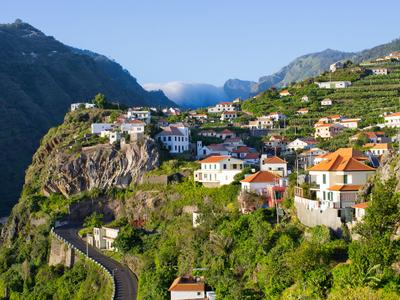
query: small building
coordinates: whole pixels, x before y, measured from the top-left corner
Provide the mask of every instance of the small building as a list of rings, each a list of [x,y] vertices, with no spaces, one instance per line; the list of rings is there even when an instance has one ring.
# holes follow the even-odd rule
[[[255,153],[258,155],[259,155],[255,149],[250,147],[244,146],[240,146],[233,150],[232,151],[232,157],[234,157],[242,159],[248,155],[246,154]]]
[[[268,141],[264,142],[264,152],[278,154],[276,153],[280,153],[286,150],[288,144],[288,140],[286,138],[279,135],[272,135],[269,139]]]
[[[236,109],[235,105],[231,102],[221,102],[216,105],[216,106],[208,108],[208,112],[211,113],[221,113],[225,111],[227,111],[232,112],[236,110]]]
[[[236,134],[230,130],[229,129],[225,129],[221,131],[216,133],[215,135],[216,137],[221,139],[223,140],[231,138],[235,138],[236,136]]]
[[[249,175],[244,178],[241,182],[241,189],[248,192],[253,192],[262,195],[264,190],[269,186],[272,186],[279,185],[280,177],[280,176],[268,171],[259,171],[254,174]]]
[[[182,124],[175,124],[163,128],[162,132],[158,133],[155,138],[160,141],[171,154],[175,154],[182,153],[189,150],[189,145],[190,141],[189,137],[190,133],[190,129]]]
[[[230,150],[223,144],[218,144],[202,145],[202,141],[198,141],[197,144],[197,159],[199,159],[213,155],[218,155],[223,156],[228,155],[230,154]]]
[[[328,98],[324,99],[321,101],[321,106],[332,106],[332,100]]]
[[[343,63],[339,61],[337,62],[336,62],[330,65],[330,72],[336,72],[337,69],[342,68],[343,68]]]
[[[200,161],[201,167],[200,169],[194,172],[194,181],[201,182],[204,186],[209,187],[216,187],[232,183],[234,181],[234,177],[242,171],[244,164],[242,160],[228,156],[211,156]]]
[[[310,149],[316,145],[317,143],[317,141],[313,138],[298,138],[293,141],[287,144],[287,150],[292,151],[302,150],[306,149]]]
[[[198,121],[204,121],[208,119],[208,115],[206,114],[199,114],[198,113],[190,115],[190,117]]]
[[[282,97],[290,96],[292,94],[286,89],[281,91],[280,90],[279,95]]]
[[[388,127],[400,127],[400,112],[395,112],[397,113],[392,113],[385,116],[384,117],[384,125]]]
[[[112,251],[117,250],[114,246],[113,244],[119,233],[119,228],[114,228],[104,227],[104,226],[100,228],[98,227],[94,227],[93,230],[93,235],[89,234],[87,235],[88,243],[93,246],[99,249]]]
[[[246,146],[241,138],[237,137],[233,137],[235,138],[228,138],[224,140],[223,145],[228,149],[231,151],[236,148],[244,146]]]
[[[315,138],[319,138],[317,137],[324,138],[331,138],[335,136],[341,132],[345,127],[344,126],[340,124],[335,123],[333,124],[320,124],[315,126]]]
[[[379,156],[388,153],[392,148],[390,144],[386,143],[368,143],[363,146],[366,150],[368,152],[374,154],[372,155]]]
[[[305,102],[305,103],[309,102],[309,97],[306,95],[305,95],[301,98],[301,102]]]
[[[319,148],[314,148],[314,147],[310,149],[303,152],[299,154],[298,159],[299,157],[299,167],[305,169],[316,164],[318,162],[318,157],[327,153],[328,152]]]
[[[114,125],[109,123],[92,123],[91,126],[91,133],[94,134],[101,134],[102,131],[111,131],[109,130],[113,129]]]
[[[368,208],[368,202],[361,202],[363,203],[358,203],[352,206],[352,209],[353,207],[355,211],[354,213],[355,221],[357,222],[361,221],[363,217],[364,217],[366,213],[366,209]]]
[[[279,112],[272,112],[274,113],[270,113],[267,117],[274,121],[278,121],[282,120],[287,119],[287,116]]]
[[[372,74],[377,75],[387,75],[388,73],[388,69],[386,68],[375,68],[371,69]]]
[[[310,111],[306,108],[300,108],[302,109],[297,110],[297,114],[302,115],[306,114]]]
[[[339,124],[347,128],[353,129],[357,129],[358,127],[358,125],[361,120],[362,119],[356,118],[352,118],[354,119],[344,119],[340,120]]]
[[[146,124],[142,121],[140,120],[134,119],[122,124],[121,125],[121,130],[122,132],[126,132],[130,135],[130,139],[133,141],[134,140],[138,140],[144,137],[144,133],[145,127]]]
[[[237,114],[236,111],[225,111],[223,112],[222,113],[220,119],[222,121],[230,121],[236,118],[237,118]]]
[[[271,118],[263,116],[264,117],[259,117],[255,120],[253,121],[249,121],[248,127],[252,130],[262,130],[269,129],[273,127],[273,122],[271,119]]]
[[[260,162],[260,170],[263,171],[268,171],[281,177],[286,177],[288,176],[287,163],[286,161],[277,156],[273,156],[269,157],[267,155],[263,154],[261,157]]]
[[[105,130],[106,131],[102,131],[100,135],[101,137],[105,137],[109,138],[109,143],[112,144],[121,140],[121,132],[117,131]]]
[[[391,139],[390,138],[386,136],[385,132],[381,131],[375,132],[371,132],[363,131],[356,134],[350,138],[350,141],[356,141],[363,136],[366,137],[369,143],[387,143],[391,142]]]
[[[70,110],[73,111],[80,109],[89,109],[96,108],[96,105],[92,103],[72,103],[70,107]]]
[[[346,88],[352,85],[350,81],[330,81],[328,82],[316,82],[319,88],[328,89],[335,89]]]
[[[203,130],[199,132],[198,135],[206,137],[216,137],[217,134],[215,130]]]
[[[148,124],[151,122],[151,113],[150,111],[142,110],[137,110],[129,109],[127,113],[127,117],[130,119],[133,119],[140,120]]]
[[[206,286],[204,281],[204,277],[182,276],[175,279],[171,285],[168,290],[170,293],[170,299],[173,300],[216,300],[215,292],[211,291],[206,291]]]

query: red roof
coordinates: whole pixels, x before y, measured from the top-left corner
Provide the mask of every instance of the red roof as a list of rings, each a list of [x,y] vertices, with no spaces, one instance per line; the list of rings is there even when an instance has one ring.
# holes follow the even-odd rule
[[[259,171],[256,173],[248,176],[242,180],[240,181],[243,182],[254,183],[259,182],[257,183],[264,182],[275,182],[281,178],[277,175],[267,171]]]
[[[233,134],[233,132],[232,131],[228,129],[224,129],[223,131],[219,132],[219,134]]]
[[[362,185],[334,185],[329,187],[328,190],[333,191],[357,191],[361,189],[362,187]]]
[[[243,158],[246,159],[258,159],[259,157],[259,153],[255,152],[256,153],[247,153],[245,157]]]
[[[195,292],[199,291],[200,292],[205,292],[205,287],[204,280],[202,277],[198,282],[195,278],[191,277],[177,277],[173,282],[168,290],[169,291],[190,291]]]
[[[135,119],[128,121],[128,123],[133,124],[139,124],[144,125],[146,124],[142,121]]]
[[[215,163],[219,162],[228,158],[230,158],[230,156],[226,156],[226,155],[224,156],[211,156],[204,159],[199,162],[202,163]]]
[[[263,164],[284,164],[288,163],[286,161],[282,159],[277,156],[274,156],[270,157],[266,157],[268,158],[264,159]]]
[[[369,203],[367,202],[361,202],[363,203],[359,203],[352,206],[353,208],[357,208],[364,209],[368,207],[369,205]]]
[[[393,113],[385,116],[385,118],[388,117],[399,117],[400,116],[400,112],[395,112],[397,113]]]

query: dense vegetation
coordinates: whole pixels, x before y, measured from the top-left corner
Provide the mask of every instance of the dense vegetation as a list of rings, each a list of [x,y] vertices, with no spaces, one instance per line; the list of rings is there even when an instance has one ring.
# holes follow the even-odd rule
[[[82,102],[101,92],[114,101],[128,105],[146,105],[159,106],[174,105],[161,92],[146,92],[128,72],[115,62],[101,55],[87,51],[82,51],[65,45],[46,35],[29,25],[19,21],[12,24],[0,25],[0,103],[1,108],[0,115],[0,150],[2,154],[0,181],[1,186],[0,195],[2,203],[0,210],[0,217],[8,214],[11,208],[15,203],[21,190],[25,170],[29,164],[42,136],[52,127],[62,122],[64,116],[72,102]]]

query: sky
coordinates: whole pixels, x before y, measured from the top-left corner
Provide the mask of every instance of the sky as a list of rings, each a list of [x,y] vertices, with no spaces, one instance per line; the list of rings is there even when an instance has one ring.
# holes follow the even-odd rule
[[[163,83],[175,81],[221,85],[229,78],[238,78],[246,80],[257,80],[261,76],[273,73],[300,55],[320,51],[329,48],[346,51],[356,51],[372,47],[400,37],[400,28],[398,24],[398,13],[400,9],[400,1],[343,0],[329,1],[306,0],[302,1],[294,0],[281,1],[267,0],[204,0],[198,1],[192,0],[116,0],[112,1],[96,0],[71,0],[65,1],[43,0],[0,0],[0,23],[9,23],[19,18],[68,45],[89,50],[103,54],[117,61],[142,83]]]

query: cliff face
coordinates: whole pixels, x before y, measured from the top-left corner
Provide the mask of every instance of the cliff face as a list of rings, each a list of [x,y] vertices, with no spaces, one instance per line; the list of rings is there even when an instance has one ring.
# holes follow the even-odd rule
[[[150,139],[146,139],[139,143],[128,144],[119,150],[110,145],[100,145],[84,148],[78,156],[64,153],[57,153],[51,162],[49,168],[49,175],[42,188],[43,194],[48,195],[54,193],[60,193],[67,197],[86,190],[90,190],[94,188],[103,189],[114,187],[125,188],[131,183],[138,183],[144,174],[148,171],[158,166],[159,162],[159,154],[154,140]]]

